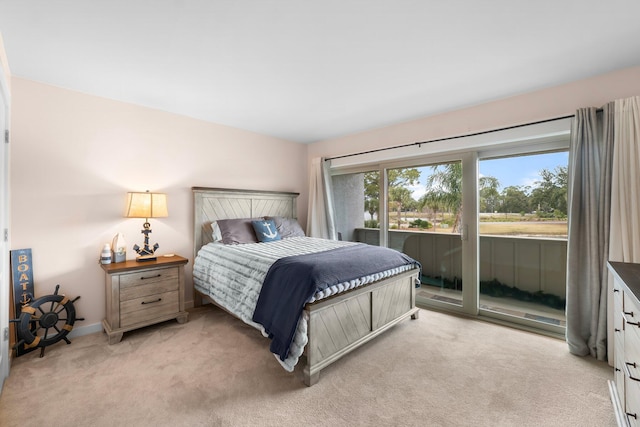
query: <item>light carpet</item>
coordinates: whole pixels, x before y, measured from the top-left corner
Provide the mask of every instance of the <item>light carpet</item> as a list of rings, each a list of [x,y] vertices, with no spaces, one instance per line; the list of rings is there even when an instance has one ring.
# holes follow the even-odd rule
[[[606,380],[613,378],[612,369],[605,363],[570,355],[564,341],[479,321],[423,310],[418,320],[406,320],[321,372],[319,382],[310,388],[303,385],[301,362],[293,373],[286,373],[268,351],[269,342],[256,330],[216,308],[209,306],[191,311],[189,322],[180,326],[175,320],[124,334],[122,342],[110,346],[102,333],[73,338],[70,346],[61,342],[47,348],[44,358],[36,351],[15,359],[0,398],[0,426],[60,426],[414,426],[616,426]]]

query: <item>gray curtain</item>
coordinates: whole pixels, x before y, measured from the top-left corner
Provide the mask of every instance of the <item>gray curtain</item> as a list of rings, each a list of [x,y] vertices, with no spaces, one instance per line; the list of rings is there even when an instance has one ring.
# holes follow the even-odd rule
[[[640,212],[640,96],[615,100],[615,136],[613,160],[613,169],[611,207],[611,217],[617,219],[611,224],[610,235],[609,259],[615,261],[640,263]]]
[[[333,203],[333,193],[330,169],[330,161],[327,161],[323,158],[314,158],[312,161],[309,180],[309,200],[307,224],[307,236],[314,237],[337,240],[337,235],[335,223],[335,215]]]
[[[607,360],[607,284],[608,272],[606,264],[608,259],[609,243],[609,221],[610,217],[613,146],[614,103],[609,103],[599,112],[594,108],[579,109],[574,120],[570,145],[568,194],[569,202],[568,260],[567,272],[566,339],[571,353],[582,356],[590,355],[600,360]]]

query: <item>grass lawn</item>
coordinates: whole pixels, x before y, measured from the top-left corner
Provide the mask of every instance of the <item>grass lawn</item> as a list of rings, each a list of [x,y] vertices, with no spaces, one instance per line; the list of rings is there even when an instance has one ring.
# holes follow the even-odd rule
[[[485,222],[480,222],[480,234],[501,235],[528,236],[567,237],[567,222],[503,222],[499,223]]]
[[[567,238],[568,225],[567,221],[557,220],[540,220],[535,215],[529,214],[525,215],[515,214],[483,214],[480,214],[480,234],[489,235],[517,236],[526,237],[536,237]],[[445,220],[452,220],[451,214],[438,214],[435,219],[435,226],[437,227],[422,231],[442,233],[450,233],[452,229],[448,226],[442,227],[439,222]],[[425,218],[425,214],[419,214],[411,212],[403,213],[401,230],[407,229],[409,222],[418,217],[434,222],[433,218]],[[397,216],[393,212],[390,216],[389,221],[392,226],[397,225]],[[411,231],[421,231],[418,229],[412,228]]]

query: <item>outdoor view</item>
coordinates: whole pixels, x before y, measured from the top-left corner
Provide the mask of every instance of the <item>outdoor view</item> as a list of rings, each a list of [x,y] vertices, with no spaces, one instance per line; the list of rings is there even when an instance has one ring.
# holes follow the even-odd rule
[[[478,201],[479,232],[480,308],[564,327],[567,221],[567,174],[568,152],[542,154],[482,160],[479,162]],[[462,162],[454,162],[388,170],[388,245],[417,259],[423,265],[423,282],[417,296],[419,300],[437,300],[456,305],[462,305],[462,264],[460,230],[463,210]],[[354,240],[375,243],[379,220],[379,171],[361,174],[364,184],[364,230],[354,234]]]
[[[480,161],[479,183],[480,233],[497,235],[540,236],[567,238],[567,152],[507,158]],[[441,165],[389,170],[389,228],[447,233],[458,232],[462,210],[462,165],[458,162]],[[378,214],[379,202],[379,172],[364,173],[365,187],[366,227],[379,228]]]

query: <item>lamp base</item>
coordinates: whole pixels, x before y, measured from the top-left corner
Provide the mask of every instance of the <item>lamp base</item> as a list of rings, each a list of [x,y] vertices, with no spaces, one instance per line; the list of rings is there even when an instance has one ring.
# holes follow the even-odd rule
[[[146,255],[142,256],[136,257],[136,261],[139,262],[153,261],[157,259],[157,256],[155,255]]]

